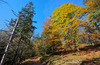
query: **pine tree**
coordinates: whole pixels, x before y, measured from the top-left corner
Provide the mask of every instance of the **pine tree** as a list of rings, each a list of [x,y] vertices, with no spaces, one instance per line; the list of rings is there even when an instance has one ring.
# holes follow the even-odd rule
[[[16,30],[14,35],[13,39],[17,39],[17,41],[18,42],[12,41],[14,42],[11,42],[16,44],[16,46],[12,47],[12,51],[13,49],[12,53],[13,51],[12,56],[14,56],[15,50],[17,53],[15,55],[17,56],[16,60],[17,58],[16,63],[18,63],[20,61],[24,60],[24,59],[29,57],[33,55],[31,54],[35,54],[31,52],[34,50],[32,50],[33,48],[33,44],[34,43],[30,42],[30,40],[32,37],[34,33],[35,27],[34,25],[33,27],[33,23],[36,21],[33,21],[33,18],[35,14],[33,4],[31,1],[29,4],[25,4],[27,5],[23,8],[21,9],[23,10],[19,11],[20,17],[20,19]],[[11,19],[11,21],[9,23],[10,28],[13,28],[16,21],[16,19]],[[15,49],[17,46],[18,48],[17,52]],[[20,42],[18,39],[18,38],[20,38]],[[5,60],[8,61],[10,60]]]

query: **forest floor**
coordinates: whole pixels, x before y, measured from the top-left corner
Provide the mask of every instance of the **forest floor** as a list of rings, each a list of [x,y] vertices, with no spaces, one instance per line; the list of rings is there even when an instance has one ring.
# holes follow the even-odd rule
[[[53,55],[48,55],[43,57],[33,58],[32,58],[25,60],[26,61],[22,63],[25,65],[44,65],[42,64],[49,65],[100,65],[100,45],[98,46],[87,46],[81,47],[79,52],[77,51],[68,50],[66,51],[60,51]]]
[[[45,64],[41,63],[39,59],[34,57],[32,57],[28,59],[21,63],[23,64],[20,65],[43,65]]]

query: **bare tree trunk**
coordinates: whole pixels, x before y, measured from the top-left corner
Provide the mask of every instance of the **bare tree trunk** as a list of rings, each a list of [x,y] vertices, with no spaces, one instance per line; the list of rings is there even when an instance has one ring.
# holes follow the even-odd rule
[[[14,64],[16,57],[18,50],[20,44],[21,38],[22,37],[20,37],[16,50],[14,54],[13,61],[12,59],[12,64],[10,65],[14,65]]]
[[[7,45],[4,53],[2,57],[0,65],[3,65],[5,61],[9,47],[10,43],[12,42],[13,36],[17,27],[19,20],[20,16],[19,14],[19,17],[18,17],[14,27],[11,35],[9,41]]]

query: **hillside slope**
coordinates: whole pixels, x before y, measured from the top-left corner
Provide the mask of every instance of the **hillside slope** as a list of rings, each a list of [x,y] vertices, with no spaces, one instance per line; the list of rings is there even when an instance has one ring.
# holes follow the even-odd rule
[[[23,61],[24,65],[26,64],[24,63],[29,63],[25,65],[33,65],[34,65],[34,61],[35,63],[35,65],[41,65],[43,65],[39,63],[41,62],[40,61],[44,64],[49,65],[100,65],[100,46],[85,46],[84,48],[80,48],[80,49],[79,53],[78,51],[67,50],[69,51],[62,51],[55,53],[57,54],[42,57],[39,59],[40,58],[35,59],[37,58],[33,59],[35,58],[32,59],[31,57],[31,61],[29,60],[26,61],[28,62],[24,62]]]

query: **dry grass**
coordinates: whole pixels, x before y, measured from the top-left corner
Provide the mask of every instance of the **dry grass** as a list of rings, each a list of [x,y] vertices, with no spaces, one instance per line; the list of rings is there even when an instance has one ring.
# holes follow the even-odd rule
[[[87,46],[85,45],[81,47],[80,48],[81,51],[80,52],[76,51],[77,52],[72,52],[72,51],[68,53],[64,53],[57,56],[58,55],[54,55],[47,58],[45,62],[48,61],[47,65],[74,65],[72,64],[76,65],[80,65],[83,61],[90,61],[95,58],[100,58],[100,46],[96,47],[97,46]],[[55,58],[55,56],[56,56],[56,57]],[[100,61],[99,60],[99,62],[100,62]]]
[[[79,52],[77,51],[73,51],[69,50],[65,51],[60,50],[62,51],[55,53],[58,55],[52,55],[43,57],[35,58],[36,59],[40,60],[44,63],[42,64],[51,65],[92,65],[90,64],[95,65],[100,65],[99,61],[100,63],[100,46],[91,46],[83,45],[80,47],[80,51]],[[24,63],[30,61],[30,59],[28,59],[23,62]],[[33,61],[31,57],[31,61],[33,62],[37,62],[34,60]]]

